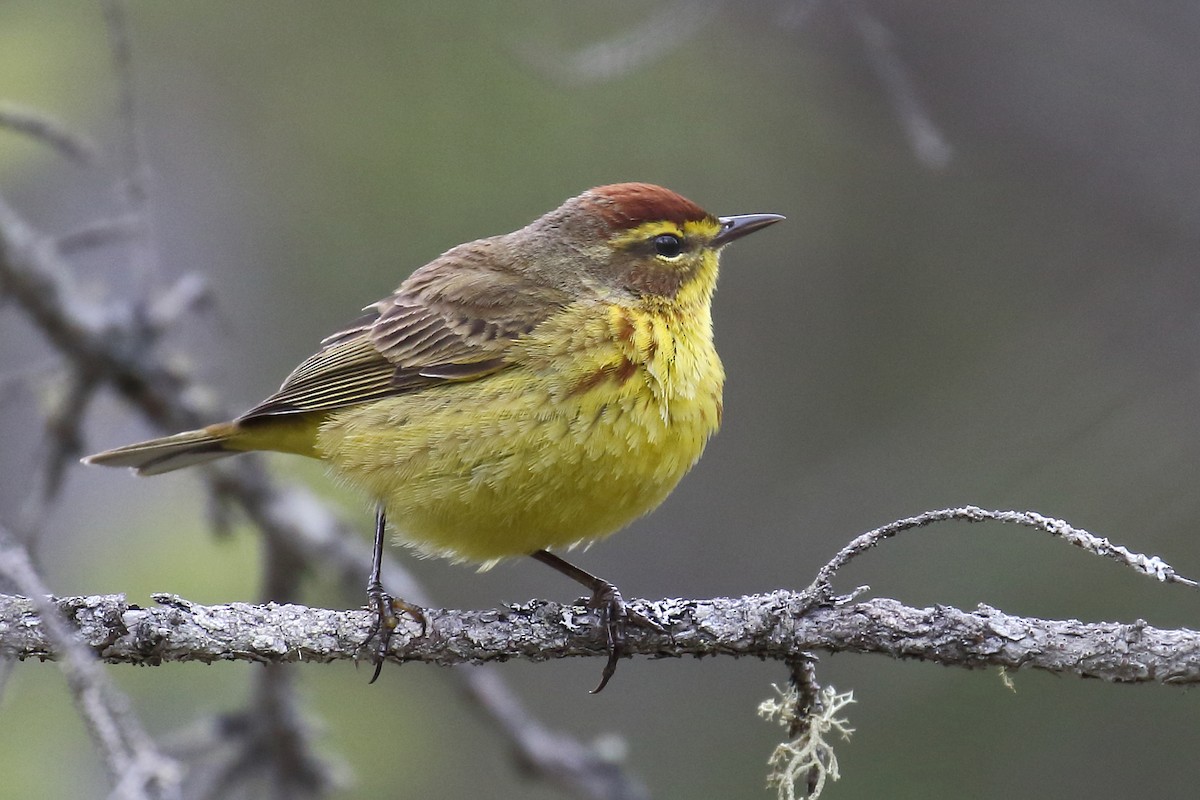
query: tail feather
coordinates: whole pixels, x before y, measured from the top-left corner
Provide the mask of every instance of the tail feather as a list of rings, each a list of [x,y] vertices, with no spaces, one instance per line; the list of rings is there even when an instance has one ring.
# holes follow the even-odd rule
[[[240,451],[226,446],[235,430],[234,425],[224,424],[132,444],[88,456],[83,459],[83,463],[117,467],[130,467],[143,476],[155,475],[203,463],[235,454]]]

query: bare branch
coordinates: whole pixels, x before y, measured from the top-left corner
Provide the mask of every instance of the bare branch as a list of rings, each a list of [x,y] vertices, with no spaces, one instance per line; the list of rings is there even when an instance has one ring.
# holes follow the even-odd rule
[[[581,85],[616,79],[629,73],[651,61],[663,57],[697,35],[725,4],[724,0],[676,0],[620,35],[592,44],[573,53],[561,54],[548,51],[546,42],[528,43],[520,48],[520,55],[554,81],[570,85]]]
[[[94,164],[97,149],[93,143],[67,129],[65,125],[37,111],[6,104],[0,107],[0,127],[25,135],[48,146],[70,161],[83,166]]]
[[[46,597],[46,588],[30,561],[25,550],[7,531],[0,529],[0,573],[32,598],[22,602],[24,624],[33,623],[37,630],[39,656],[58,659],[81,716],[89,728],[115,784],[113,796],[130,800],[178,798],[182,771],[180,765],[163,755],[129,709],[128,701],[109,681],[93,651],[77,638],[53,601]],[[0,639],[11,629],[7,619],[0,626]],[[5,646],[0,645],[0,653],[7,653]]]
[[[140,234],[139,221],[130,214],[115,218],[92,221],[76,229],[57,237],[57,249],[61,255],[66,256],[114,242],[126,241]]]
[[[180,429],[200,425],[201,414],[189,401],[186,378],[163,364],[151,351],[159,333],[144,315],[130,309],[105,311],[77,297],[71,272],[61,258],[54,240],[39,233],[0,198],[0,294],[9,294],[79,375],[91,375],[118,388],[122,395],[140,408],[150,419],[166,428]]]
[[[522,765],[574,795],[599,800],[647,800],[650,796],[646,787],[627,773],[621,763],[596,747],[584,745],[569,736],[549,730],[527,712],[517,698],[491,667],[480,666],[463,672],[468,697],[482,709],[486,719],[498,727],[508,740],[514,743]]]
[[[1094,554],[1113,560],[1160,581],[1196,587],[1198,582],[1180,575],[1168,564],[1158,557],[1136,553],[1061,520],[1045,516],[1034,511],[987,510],[972,506],[926,511],[914,517],[901,519],[858,536],[844,547],[819,572],[807,591],[814,599],[827,600],[831,597],[831,582],[835,574],[853,558],[875,547],[881,542],[902,532],[949,520],[962,520],[970,522],[994,521],[1017,524],[1046,532]]]
[[[296,672],[292,668],[276,664],[255,673],[254,701],[244,710],[210,719],[203,725],[190,725],[180,734],[170,738],[174,746],[188,755],[190,768],[184,786],[186,796],[191,800],[237,796],[272,797],[300,800],[327,796],[333,788],[343,788],[345,770],[342,764],[319,755],[312,745],[312,726],[302,718],[293,685]]]
[[[860,1],[837,3],[846,13],[863,43],[868,63],[882,84],[888,99],[905,130],[914,153],[925,166],[936,169],[945,168],[953,157],[953,148],[946,140],[921,101],[907,67],[895,51],[891,32]]]
[[[803,592],[778,591],[768,594],[701,600],[631,601],[634,607],[669,630],[665,635],[648,629],[631,630],[627,647],[630,654],[657,657],[728,655],[792,661],[808,650],[870,653],[929,661],[948,666],[1027,668],[1123,683],[1200,684],[1200,632],[1154,628],[1141,620],[1131,624],[1017,617],[983,605],[971,612],[944,606],[916,609],[888,599],[815,607]],[[154,665],[168,662],[237,660],[264,663],[325,662],[357,658],[373,619],[367,610],[334,611],[287,604],[203,606],[171,595],[154,595],[161,607],[141,608],[116,595],[59,599],[58,608],[78,625],[83,640],[109,662]],[[543,661],[568,657],[602,657],[607,655],[593,617],[586,607],[536,600],[495,609],[472,611],[428,609],[429,634],[421,638],[416,624],[396,635],[389,657],[399,662],[416,661],[446,665],[514,660]],[[31,600],[0,594],[0,654],[18,658],[51,657],[52,649]]]
[[[131,240],[131,258],[134,277],[147,279],[157,269],[157,251],[152,221],[151,174],[145,155],[138,115],[129,27],[123,0],[102,0],[101,4],[107,29],[118,92],[118,116],[123,128],[120,157],[121,179],[119,189],[130,215],[137,221],[138,233]]]
[[[32,541],[32,534],[44,517],[47,507],[58,496],[68,464],[80,456],[82,436],[81,429],[88,406],[94,394],[95,383],[91,376],[72,372],[63,377],[64,386],[60,388],[45,419],[45,438],[39,465],[32,473],[32,485],[26,495],[17,523],[21,533]]]

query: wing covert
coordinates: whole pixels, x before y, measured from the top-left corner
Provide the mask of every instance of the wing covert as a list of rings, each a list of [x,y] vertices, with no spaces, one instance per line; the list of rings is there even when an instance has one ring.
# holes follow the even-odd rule
[[[341,408],[441,384],[481,378],[509,366],[505,353],[512,341],[530,331],[556,308],[558,299],[525,284],[509,270],[501,271],[488,256],[493,252],[491,240],[483,240],[456,248],[415,273],[394,294],[366,308],[366,313],[352,324],[322,340],[321,348],[295,368],[275,393],[240,417],[239,422]]]

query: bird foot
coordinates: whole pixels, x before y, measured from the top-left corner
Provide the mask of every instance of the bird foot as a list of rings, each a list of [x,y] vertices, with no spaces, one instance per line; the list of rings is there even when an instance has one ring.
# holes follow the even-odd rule
[[[423,609],[402,599],[394,598],[383,591],[381,586],[373,585],[368,588],[368,600],[367,609],[376,611],[376,617],[370,629],[364,646],[378,635],[378,639],[372,658],[375,667],[369,684],[373,684],[379,677],[390,646],[390,641],[399,623],[398,613],[406,614],[421,625],[420,637],[424,637],[427,631],[427,619]]]
[[[591,597],[587,601],[586,606],[596,613],[600,625],[603,629],[608,657],[599,685],[590,692],[596,694],[603,690],[615,673],[618,660],[625,654],[626,628],[628,623],[651,629],[659,633],[667,633],[666,629],[646,615],[628,606],[616,586],[604,580],[595,588]]]

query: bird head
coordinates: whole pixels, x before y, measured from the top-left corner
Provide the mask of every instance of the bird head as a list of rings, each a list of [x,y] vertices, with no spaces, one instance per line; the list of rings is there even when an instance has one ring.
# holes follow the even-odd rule
[[[609,301],[652,299],[675,303],[692,295],[706,303],[715,285],[719,251],[728,243],[785,218],[776,214],[753,214],[718,217],[671,190],[647,183],[622,183],[593,188],[573,198],[512,236],[520,238],[526,252],[537,251],[524,265],[571,294],[594,293]]]

